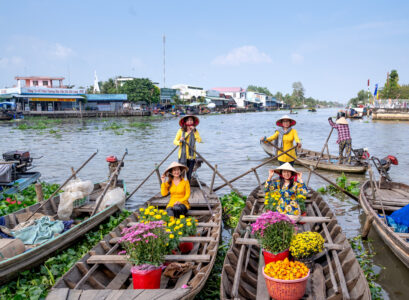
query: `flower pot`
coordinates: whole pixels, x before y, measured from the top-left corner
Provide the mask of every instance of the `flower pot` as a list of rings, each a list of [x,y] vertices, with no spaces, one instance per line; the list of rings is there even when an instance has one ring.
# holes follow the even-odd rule
[[[289,249],[284,250],[284,251],[277,254],[274,254],[263,249],[263,254],[266,266],[268,263],[277,261],[282,260],[289,257]]]
[[[277,279],[270,277],[264,273],[264,267],[263,269],[263,276],[264,276],[268,292],[271,297],[276,300],[296,300],[300,299],[304,296],[308,279],[310,274],[310,270],[306,277],[294,280],[285,280]]]
[[[187,254],[188,253],[192,250],[194,245],[193,242],[181,242],[179,245],[180,252],[183,254]]]
[[[297,258],[296,260],[301,262],[305,264],[310,271],[311,272],[313,272],[315,264],[314,257],[315,259],[315,254],[314,256],[306,258]]]
[[[155,269],[149,270],[139,270],[134,267],[131,270],[133,282],[133,288],[136,289],[159,289],[160,287],[160,283],[162,271],[162,267],[159,267]]]
[[[300,215],[303,216],[307,216],[307,212],[304,212]],[[306,223],[304,222],[299,222],[299,224],[303,225]]]

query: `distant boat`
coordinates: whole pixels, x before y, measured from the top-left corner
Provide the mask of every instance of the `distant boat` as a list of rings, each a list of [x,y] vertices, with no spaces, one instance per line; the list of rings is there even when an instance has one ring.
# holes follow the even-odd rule
[[[307,110],[310,112],[314,112],[318,111],[314,108],[311,108]]]

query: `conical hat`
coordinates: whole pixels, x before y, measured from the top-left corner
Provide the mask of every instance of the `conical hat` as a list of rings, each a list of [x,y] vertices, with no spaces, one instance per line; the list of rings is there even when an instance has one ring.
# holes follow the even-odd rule
[[[290,126],[294,126],[296,123],[296,121],[289,116],[287,115],[285,115],[282,117],[278,120],[277,119],[276,125],[281,127],[283,126],[282,123],[283,120],[286,119],[290,120]]]
[[[179,123],[180,127],[183,127],[184,124],[188,117],[193,118],[194,122],[194,126],[196,127],[199,123],[199,118],[197,116],[193,115],[185,115],[187,116],[183,116],[180,120]]]
[[[337,121],[336,119],[336,124],[339,124],[348,125],[348,121],[344,118],[346,117],[340,117]]]
[[[166,176],[167,176],[170,170],[176,167],[179,167],[180,168],[182,172],[188,170],[188,167],[184,165],[177,162],[172,162],[168,167],[163,174]]]
[[[285,170],[293,172],[293,173],[297,173],[296,169],[289,163],[287,163],[289,162],[285,163],[274,170],[274,172],[279,173],[281,173],[282,170]]]

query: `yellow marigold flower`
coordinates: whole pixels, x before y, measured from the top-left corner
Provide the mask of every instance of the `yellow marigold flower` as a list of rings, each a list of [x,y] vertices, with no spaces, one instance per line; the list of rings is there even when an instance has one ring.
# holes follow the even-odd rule
[[[177,220],[176,223],[178,226],[180,224],[180,220]]]
[[[167,215],[167,212],[163,210],[162,213],[163,215]]]
[[[192,226],[192,223],[191,222],[187,222],[187,226]]]
[[[184,219],[186,217],[184,215],[180,215],[180,219]]]
[[[180,231],[177,233],[180,235],[184,234]]]
[[[191,222],[191,219],[193,218],[187,218],[186,220],[187,222]]]
[[[144,215],[148,215],[149,214],[149,210],[145,210]]]
[[[171,232],[171,230],[170,229],[166,229],[166,232]]]
[[[150,209],[155,209],[155,207],[151,205],[152,206],[147,207]]]
[[[183,228],[184,224],[180,224],[179,227],[179,228]]]
[[[161,215],[155,215],[155,218],[159,220],[160,218],[161,220]]]
[[[174,237],[174,234],[170,234],[169,237],[171,239],[175,238]]]
[[[175,226],[174,229],[175,231],[179,229],[179,226]]]
[[[156,214],[154,212],[150,212],[149,215],[154,216]]]
[[[144,208],[140,208],[139,211],[142,212],[144,211]]]

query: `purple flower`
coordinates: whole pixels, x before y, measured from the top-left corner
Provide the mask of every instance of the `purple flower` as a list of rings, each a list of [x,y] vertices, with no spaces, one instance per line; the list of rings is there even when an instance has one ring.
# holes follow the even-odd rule
[[[289,224],[294,226],[295,222],[286,215],[285,214],[281,214],[277,212],[267,211],[269,212],[264,213],[258,217],[255,223],[251,224],[252,228],[252,234],[258,233],[262,237],[265,229],[273,224],[281,222],[285,222]]]

